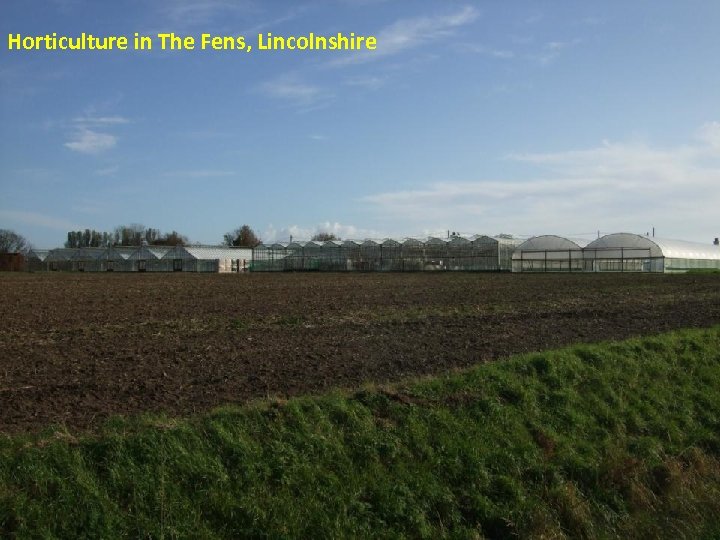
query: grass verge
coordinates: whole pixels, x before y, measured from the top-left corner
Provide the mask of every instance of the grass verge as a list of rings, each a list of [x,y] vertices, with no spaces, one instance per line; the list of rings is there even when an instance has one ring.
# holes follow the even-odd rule
[[[58,427],[35,435],[0,438],[0,537],[148,537],[165,538],[310,537],[609,538],[720,538],[720,326],[622,342],[580,346],[522,356],[439,377],[387,387],[369,387],[355,392],[249,404],[189,419],[150,417],[111,420],[94,434],[74,435]]]

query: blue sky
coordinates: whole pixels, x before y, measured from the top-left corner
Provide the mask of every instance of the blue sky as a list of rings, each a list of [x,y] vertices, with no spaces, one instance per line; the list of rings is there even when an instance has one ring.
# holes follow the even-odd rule
[[[77,0],[3,0],[0,9],[3,43],[0,61],[0,228],[12,228],[41,248],[61,245],[70,229],[111,230],[119,224],[140,223],[166,231],[176,229],[198,243],[219,243],[224,233],[247,222],[266,240],[302,239],[324,229],[346,238],[439,235],[450,229],[462,233],[591,236],[597,231],[645,233],[655,227],[658,236],[707,242],[720,235],[720,37],[720,2],[640,0],[634,2],[393,0],[284,1],[174,0],[100,2]],[[157,46],[151,51],[8,51],[7,34],[40,35],[52,33],[75,36],[82,32],[103,36],[173,32],[198,38],[202,34],[243,36],[253,44],[258,33],[294,35],[347,33],[377,36],[378,46],[374,52],[286,51],[160,51]]]

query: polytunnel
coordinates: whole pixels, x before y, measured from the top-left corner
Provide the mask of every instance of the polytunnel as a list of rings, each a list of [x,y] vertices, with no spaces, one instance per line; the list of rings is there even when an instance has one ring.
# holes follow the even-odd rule
[[[720,269],[720,246],[677,240],[655,238],[629,233],[615,233],[606,235],[588,244],[583,250],[585,269],[589,271],[642,272],[684,272],[694,269]]]
[[[570,272],[583,270],[583,252],[579,243],[564,237],[553,235],[544,235],[531,238],[523,242],[516,247],[512,255],[512,272]]]

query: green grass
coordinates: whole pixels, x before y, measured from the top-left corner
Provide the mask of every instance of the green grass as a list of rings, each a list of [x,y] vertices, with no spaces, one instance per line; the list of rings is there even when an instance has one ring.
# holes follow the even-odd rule
[[[62,429],[0,439],[0,536],[81,538],[150,537],[154,538],[327,537],[582,538],[720,538],[720,326],[705,330],[687,330],[654,337],[526,355],[443,376],[387,387],[368,387],[358,391],[280,401],[263,401],[187,419],[152,417],[113,419],[93,434],[72,434]]]

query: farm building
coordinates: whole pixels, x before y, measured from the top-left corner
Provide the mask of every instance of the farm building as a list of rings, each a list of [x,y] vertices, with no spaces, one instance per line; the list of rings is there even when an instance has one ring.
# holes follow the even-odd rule
[[[681,272],[693,269],[720,269],[720,246],[685,241],[661,239],[627,233],[617,233],[603,236],[587,245],[583,250],[584,266],[586,271]]]
[[[512,272],[562,272],[583,271],[583,252],[580,243],[566,238],[554,235],[544,235],[531,238],[518,245],[512,255]]]
[[[160,260],[163,261],[162,268],[166,271],[207,272],[216,272],[220,273],[239,272],[248,269],[252,258],[252,249],[244,248],[217,246],[175,246],[162,256]]]
[[[254,249],[252,271],[292,271],[296,270],[341,271],[428,271],[433,270],[498,271],[510,269],[512,252],[520,241],[510,238],[494,238],[482,235],[467,238],[455,236],[448,240],[434,237],[425,239],[407,238],[400,241],[395,239],[354,241],[325,241],[294,242],[286,244],[262,244]]]
[[[13,252],[11,253],[0,253],[0,271],[21,271],[25,269],[26,265],[26,258],[25,254],[18,252]]]

